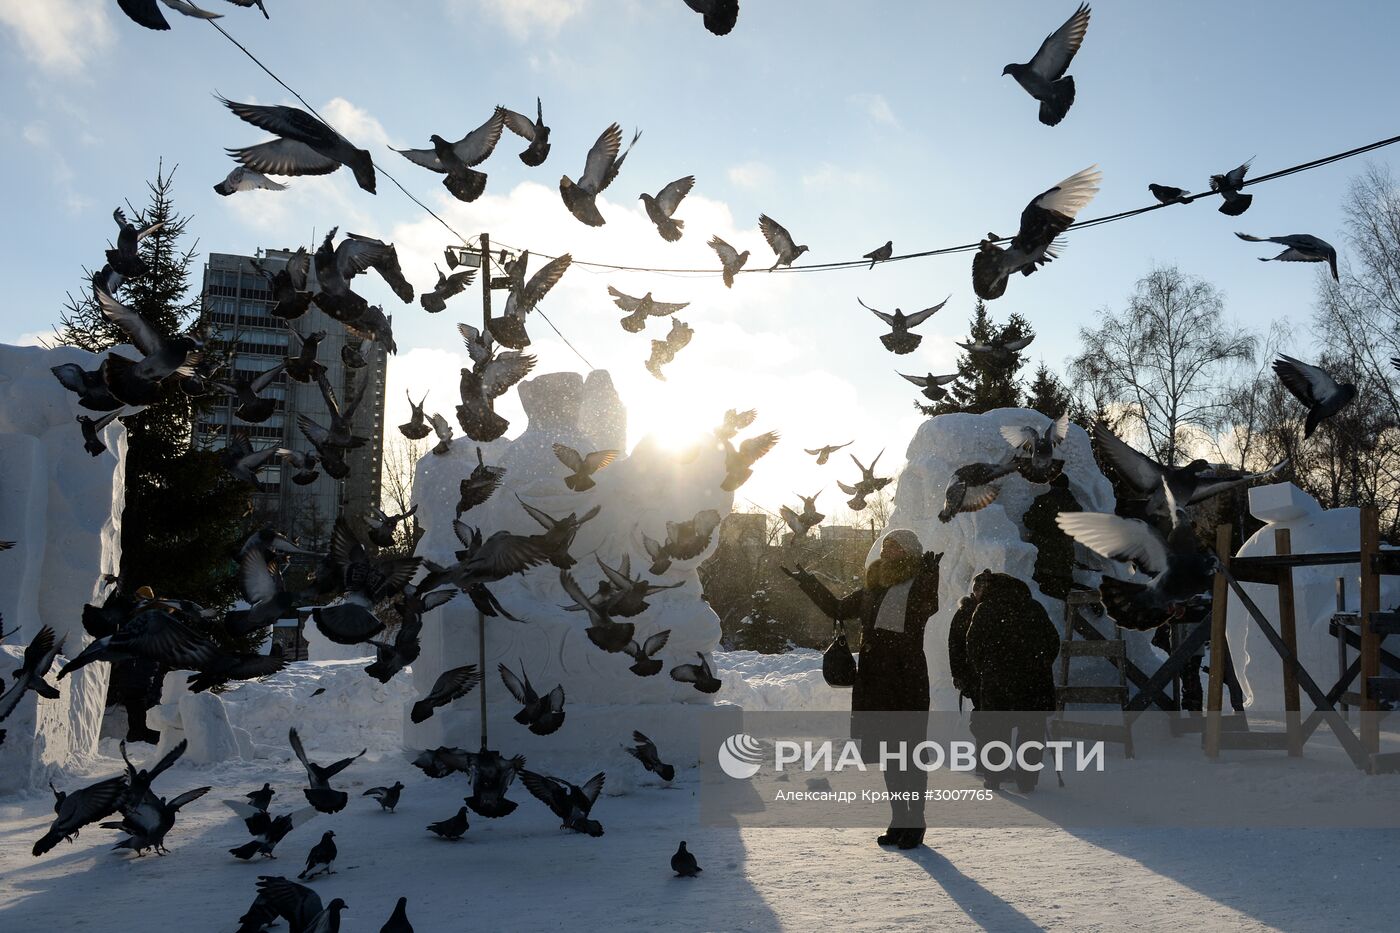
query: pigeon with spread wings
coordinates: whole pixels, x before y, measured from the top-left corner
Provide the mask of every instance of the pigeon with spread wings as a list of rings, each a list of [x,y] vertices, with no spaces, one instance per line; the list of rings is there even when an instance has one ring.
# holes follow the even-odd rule
[[[912,328],[921,324],[947,304],[948,298],[936,305],[908,315],[898,308],[891,314],[879,311],[867,305],[858,297],[858,304],[870,311],[891,328],[890,333],[881,335],[880,340],[886,349],[898,355],[908,354],[918,347],[922,340],[922,335],[912,333]]]
[[[475,201],[484,191],[488,175],[473,168],[491,155],[506,124],[507,117],[504,108],[497,107],[487,121],[453,143],[436,134],[430,136],[431,148],[395,150],[413,163],[445,176],[442,182],[445,188],[458,200],[468,203]]]
[[[1098,191],[1102,176],[1095,165],[1067,178],[1034,198],[1022,212],[1018,231],[1004,248],[995,244],[999,237],[992,232],[981,242],[973,259],[972,272],[974,291],[982,300],[993,300],[1004,295],[1010,275],[1018,272],[1027,276],[1055,258],[1061,249],[1055,239],[1071,226],[1077,216]]]
[[[582,223],[595,227],[604,225],[605,221],[596,204],[596,199],[615,179],[628,155],[640,136],[640,130],[636,131],[626,151],[621,151],[622,130],[617,123],[613,123],[602,133],[588,153],[584,172],[576,183],[565,174],[560,181],[561,197],[571,214]]]
[[[1083,42],[1089,23],[1091,10],[1087,3],[1083,3],[1060,28],[1045,38],[1030,62],[1007,64],[1001,74],[1012,76],[1023,89],[1040,103],[1039,120],[1044,125],[1055,126],[1064,118],[1074,101],[1075,95],[1074,77],[1064,74]]]
[[[241,119],[278,137],[272,141],[226,151],[239,163],[260,173],[286,176],[330,174],[344,165],[351,169],[359,186],[370,193],[375,193],[376,177],[372,158],[367,151],[356,147],[321,120],[300,109],[281,105],[258,105],[234,102],[220,97],[220,101]]]

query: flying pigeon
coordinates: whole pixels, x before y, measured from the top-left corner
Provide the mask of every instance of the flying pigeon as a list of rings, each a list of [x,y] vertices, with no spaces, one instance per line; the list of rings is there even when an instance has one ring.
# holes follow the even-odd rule
[[[1033,472],[1041,474],[1050,469],[1056,448],[1065,441],[1068,435],[1069,421],[1068,411],[1050,423],[1042,431],[1027,425],[1003,425],[1000,430],[1001,435],[1012,448],[1018,452],[1018,459],[1025,459]]]
[[[853,441],[838,445],[830,445],[812,449],[804,449],[807,454],[812,455],[816,457],[816,465],[826,465],[831,454],[853,443]]]
[[[163,228],[164,222],[158,222],[139,229],[127,219],[123,211],[119,208],[114,210],[113,217],[119,229],[116,247],[106,251],[107,267],[103,272],[109,271],[122,279],[130,279],[143,276],[150,270],[138,249],[140,242]],[[97,291],[110,297],[115,288],[107,279]]]
[[[467,773],[472,769],[472,753],[460,748],[443,746],[437,748],[424,750],[415,757],[412,763],[432,779],[440,779],[457,772]]]
[[[370,269],[375,270],[402,302],[410,303],[414,296],[414,289],[404,276],[394,245],[378,239],[349,232],[338,245],[332,245],[339,228],[332,227],[313,256],[319,290],[314,299],[328,314],[349,325],[360,325],[360,318],[371,311],[366,301],[351,291],[350,284],[356,276]]]
[[[310,554],[271,528],[262,528],[248,536],[237,556],[239,590],[248,607],[236,621],[226,616],[225,626],[231,634],[242,635],[273,624],[280,619],[297,617],[295,595],[286,591],[281,574],[280,567],[284,556]]]
[[[694,855],[688,851],[686,842],[681,840],[677,851],[671,858],[670,866],[677,876],[684,877],[695,877],[703,870],[698,864]]]
[[[273,461],[289,452],[275,446],[258,449],[253,448],[246,431],[240,428],[235,430],[229,442],[219,453],[220,463],[233,477],[250,486],[258,486],[258,473],[271,465]]]
[[[446,454],[450,451],[454,436],[452,425],[439,413],[434,413],[431,419],[432,428],[438,439],[438,443],[432,448],[431,453],[441,456]]]
[[[930,401],[938,402],[947,397],[948,391],[941,387],[950,384],[958,379],[958,373],[943,375],[936,375],[931,372],[924,376],[896,373],[904,379],[921,388],[921,394]]]
[[[1162,204],[1183,203],[1189,203],[1190,199],[1186,197],[1187,193],[1184,189],[1176,187],[1159,185],[1151,182],[1148,187],[1152,195]]]
[[[333,864],[338,855],[337,848],[334,841],[335,832],[327,830],[323,834],[322,838],[314,845],[308,854],[304,870],[297,876],[299,880],[306,880],[318,873],[334,874]]]
[[[528,141],[529,147],[518,155],[520,159],[526,166],[535,167],[544,162],[551,148],[549,143],[550,127],[544,124],[542,113],[542,103],[537,96],[537,118],[533,121],[519,113],[503,108],[506,129]]]
[[[720,523],[721,519],[718,510],[706,509],[698,512],[690,519],[681,523],[666,522],[667,534],[664,548],[671,559],[683,561],[690,560],[699,556],[709,547],[713,533]],[[652,574],[663,571],[651,570]]]
[[[587,613],[589,625],[584,632],[593,644],[608,653],[616,653],[624,651],[632,641],[636,626],[629,622],[615,622],[605,606],[587,595],[568,571],[561,569],[559,577],[561,586],[566,594]]]
[[[743,440],[737,449],[727,437],[722,441],[724,449],[726,474],[720,488],[728,492],[733,492],[743,485],[752,475],[752,467],[755,462],[773,449],[780,439],[780,434],[775,430]]]
[[[809,496],[798,496],[803,502],[803,509],[800,513],[785,505],[781,506],[779,512],[781,517],[791,530],[795,538],[804,538],[810,529],[817,526],[826,516],[815,510],[815,501],[820,493]]]
[[[296,356],[289,355],[286,360],[284,371],[287,377],[299,383],[308,384],[317,380],[326,373],[325,366],[316,359],[320,342],[326,338],[326,331],[320,330],[303,337],[297,332],[289,328],[290,333],[300,346]]]
[[[392,548],[397,544],[396,530],[398,526],[412,518],[418,510],[418,505],[416,504],[401,514],[389,514],[376,506],[370,506],[368,515],[367,536],[370,542],[382,548]]]
[[[426,828],[441,838],[453,841],[459,840],[469,827],[469,823],[467,815],[467,807],[462,806],[454,816],[444,820],[428,824]]]
[[[723,683],[713,673],[708,661],[702,653],[697,652],[700,664],[684,664],[673,667],[670,672],[671,679],[678,682],[692,684],[698,691],[709,694],[717,693]]]
[[[159,31],[170,30],[170,24],[161,13],[156,5],[156,0],[118,0],[118,5],[131,20],[146,28]],[[189,0],[160,0],[167,7],[189,17],[209,20],[221,18],[222,14],[214,13],[201,9]]]
[[[1307,234],[1296,234],[1272,237],[1259,237],[1236,232],[1238,238],[1252,242],[1271,242],[1284,246],[1286,250],[1273,257],[1260,257],[1260,261],[1313,262],[1324,262],[1328,263],[1332,277],[1338,281],[1337,262],[1337,254],[1334,247],[1317,237]]]
[[[264,5],[264,0],[226,0],[242,8],[249,8],[256,6],[263,14],[266,20],[270,18]]]
[[[270,805],[271,799],[276,793],[269,783],[265,782],[262,788],[248,793],[244,795],[248,801],[247,805],[257,810],[266,812]]]
[[[356,147],[321,120],[300,109],[281,105],[256,105],[218,99],[241,119],[278,137],[274,140],[242,148],[225,150],[239,163],[260,173],[286,176],[330,174],[344,165],[351,169],[359,186],[370,193],[375,193],[376,177],[372,158],[368,152]]]
[[[522,783],[532,795],[547,805],[561,821],[561,828],[595,837],[601,836],[604,832],[600,823],[590,818],[591,810],[604,784],[605,774],[601,772],[593,776],[581,787],[557,778],[522,769],[519,775]]]
[[[338,644],[350,645],[365,642],[384,629],[383,623],[374,615],[372,608],[381,601],[402,591],[418,570],[422,558],[415,556],[372,555],[369,544],[343,514],[337,518],[332,531],[330,548],[324,562],[334,579],[343,583],[344,598],[339,604],[316,607],[312,612],[317,627],[324,636]]]
[[[359,369],[368,365],[368,361],[364,355],[368,347],[369,341],[361,340],[359,344],[347,343],[341,347],[341,359],[347,369]]]
[[[270,876],[260,876],[257,883],[259,895],[274,915],[273,919],[280,917],[288,922],[289,933],[340,933],[340,913],[349,907],[342,898],[335,898],[323,907],[319,896],[311,889],[282,877]]]
[[[485,160],[494,150],[506,123],[506,110],[498,106],[487,121],[454,143],[434,133],[430,138],[433,148],[421,149],[394,150],[419,166],[444,175],[443,184],[458,200],[469,203],[477,199],[484,191],[487,181],[487,175],[472,168]]]
[[[628,618],[638,616],[650,606],[645,600],[657,593],[682,586],[683,582],[667,584],[654,584],[641,577],[631,578],[630,555],[624,554],[618,568],[613,568],[595,554],[595,559],[606,578],[600,585],[600,593],[605,595],[606,610],[613,616]]]
[[[95,639],[61,668],[57,676],[60,680],[69,674],[95,661],[114,662],[139,658],[158,662],[173,670],[203,670],[229,657],[207,635],[193,631],[173,613],[163,608],[146,608],[137,613],[111,634]]]
[[[456,517],[488,500],[501,483],[506,472],[505,468],[485,465],[481,449],[478,445],[476,449],[478,463],[469,476],[461,480],[459,486],[459,498],[455,513]]]
[[[497,342],[511,350],[521,350],[531,344],[524,323],[527,316],[559,281],[572,263],[572,256],[566,253],[549,261],[526,281],[529,252],[524,250],[509,266],[510,289],[503,314],[487,321],[487,329]]]
[[[12,674],[15,684],[0,697],[0,722],[12,713],[27,692],[31,690],[39,696],[49,699],[58,699],[60,695],[58,690],[46,681],[45,677],[62,649],[64,639],[55,640],[55,631],[45,624],[26,647],[20,665]]]
[[[454,520],[452,528],[463,548],[455,553],[458,562],[448,567],[442,567],[425,560],[429,572],[417,586],[418,590],[429,591],[448,581],[466,593],[476,608],[488,617],[499,615],[512,619],[485,585],[529,569],[549,559],[549,555],[540,546],[537,536],[526,537],[503,531],[497,531],[483,541],[481,531]]]
[[[436,709],[464,696],[480,683],[482,678],[474,663],[446,670],[437,678],[428,694],[413,704],[410,713],[411,722],[420,723],[430,719]]]
[[[410,422],[399,425],[399,431],[406,438],[413,440],[420,440],[428,436],[433,430],[426,422],[424,407],[427,393],[419,403],[413,403],[411,397],[406,390],[406,394],[411,410]]]
[[[80,415],[76,419],[80,425],[85,451],[93,457],[97,457],[108,449],[100,434],[112,421],[122,414],[121,410],[109,412],[96,419]]]
[[[518,755],[508,759],[496,751],[483,748],[478,753],[468,753],[464,756],[469,765],[473,791],[465,801],[473,811],[486,818],[497,818],[509,815],[518,805],[504,796],[518,773],[525,767],[525,757]]]
[[[541,696],[531,684],[522,662],[520,678],[503,663],[498,665],[499,674],[508,691],[523,707],[513,718],[517,723],[527,726],[531,732],[537,735],[548,735],[558,730],[565,718],[563,707],[565,695],[562,685],[557,686],[547,694]]]
[[[126,832],[127,836],[114,845],[113,849],[128,849],[141,855],[150,848],[162,855],[168,851],[164,845],[164,839],[174,825],[177,813],[182,807],[206,794],[212,787],[206,786],[185,792],[168,801],[148,793],[140,805],[125,810],[121,821],[101,823],[101,827]]]
[[[619,155],[622,136],[621,127],[614,122],[602,133],[588,153],[584,172],[576,183],[566,175],[562,176],[559,184],[561,196],[570,213],[582,223],[595,227],[605,225],[605,220],[596,206],[596,197],[608,187],[618,174],[623,163],[640,136],[640,130],[636,131],[627,149]]]
[[[602,507],[596,505],[581,516],[572,512],[563,518],[557,519],[542,511],[527,504],[517,496],[518,501],[530,517],[545,530],[543,534],[535,535],[530,538],[547,557],[553,565],[562,570],[572,567],[576,561],[568,552],[580,526],[598,515]]]
[[[609,285],[608,292],[614,299],[617,306],[628,313],[620,322],[623,329],[631,333],[637,333],[643,330],[649,316],[663,316],[670,315],[688,306],[689,302],[673,303],[658,302],[653,299],[651,292],[647,292],[643,297],[638,298],[627,295]]]
[[[725,412],[721,425],[715,428],[713,433],[716,439],[721,441],[734,439],[739,431],[750,426],[758,416],[755,408],[741,411],[731,408]]]
[[[392,785],[387,787],[383,786],[372,787],[363,792],[362,796],[372,797],[379,803],[382,811],[394,812],[405,785],[397,781]]]
[[[60,792],[49,783],[55,797],[54,810],[55,816],[48,831],[32,847],[33,856],[38,857],[53,849],[59,842],[76,838],[83,827],[100,821],[115,813],[125,795],[127,786],[125,776],[114,776],[71,793]]]
[[[653,656],[664,648],[669,638],[670,630],[666,629],[648,636],[640,645],[634,638],[622,651],[635,661],[628,669],[638,676],[653,676],[661,671],[663,662]]]
[[[1210,176],[1210,189],[1222,195],[1222,203],[1218,209],[1220,213],[1230,216],[1238,216],[1244,213],[1252,203],[1253,195],[1242,193],[1245,177],[1253,158],[1224,174],[1218,174]]]
[[[1357,391],[1356,386],[1349,382],[1337,383],[1331,375],[1319,367],[1307,364],[1283,354],[1271,366],[1287,390],[1308,408],[1308,413],[1305,424],[1305,439],[1311,436],[1321,422],[1341,411],[1355,398]]]
[[[424,613],[443,605],[455,597],[457,591],[449,589],[426,591],[410,586],[400,596],[394,605],[401,621],[392,643],[371,641],[376,653],[376,659],[363,670],[382,683],[386,683],[401,670],[416,661],[421,650],[420,638],[423,622],[422,617]]]
[[[310,253],[302,246],[291,257],[281,269],[271,273],[258,259],[251,260],[252,267],[268,280],[273,299],[277,303],[267,312],[273,316],[288,320],[299,318],[309,309],[313,294],[307,287],[311,261]]]
[[[561,463],[573,472],[563,480],[570,490],[581,492],[592,488],[596,485],[592,478],[594,474],[611,464],[621,452],[617,450],[605,450],[592,452],[584,456],[577,451],[563,444],[555,443],[552,448],[555,455]]]
[[[1060,28],[1045,38],[1035,55],[1028,63],[1006,65],[1002,74],[1012,76],[1022,88],[1040,103],[1039,120],[1044,125],[1055,126],[1064,118],[1074,101],[1075,86],[1073,77],[1065,74],[1073,58],[1083,42],[1090,20],[1090,7],[1084,2]]]
[[[875,477],[874,471],[879,459],[883,454],[883,449],[867,468],[853,454],[849,455],[854,463],[861,472],[861,477],[856,484],[850,485],[837,481],[838,488],[844,493],[853,497],[847,502],[848,507],[857,512],[862,511],[866,506],[866,498],[882,489],[893,480],[888,477]]]
[[[313,818],[317,811],[312,807],[304,807],[292,812],[273,816],[267,810],[266,805],[260,807],[239,801],[225,800],[224,804],[234,811],[244,822],[246,828],[253,838],[248,842],[228,850],[231,855],[242,860],[247,860],[259,855],[269,858],[275,858],[274,849],[292,830]]]
[[[666,545],[651,538],[643,532],[642,535],[644,548],[651,563],[648,572],[654,575],[663,574],[669,570],[672,560]]]
[[[741,253],[721,238],[715,234],[707,243],[716,253],[720,261],[722,269],[723,281],[726,287],[732,288],[736,273],[744,267],[750,255],[748,249]]]
[[[938,517],[941,522],[948,523],[959,513],[979,511],[994,502],[999,494],[1000,488],[991,484],[1015,470],[1014,464],[973,463],[956,469],[945,491],[945,504]]]
[[[477,270],[472,267],[445,276],[435,264],[438,280],[434,288],[429,291],[422,292],[419,297],[421,306],[429,313],[438,313],[445,310],[447,299],[461,293],[474,281]]]
[[[678,352],[689,344],[694,334],[694,329],[674,316],[671,320],[671,327],[664,340],[651,340],[651,354],[644,365],[649,373],[659,380],[667,381],[661,367],[673,362]]]
[[[912,328],[924,322],[947,303],[948,298],[936,305],[908,315],[897,308],[893,314],[884,313],[868,306],[858,298],[858,303],[870,311],[891,328],[891,332],[879,338],[887,350],[899,355],[910,353],[920,345],[923,336],[911,332]]]
[[[100,372],[111,395],[126,404],[136,406],[153,404],[158,400],[162,383],[171,376],[187,377],[194,374],[194,368],[201,355],[199,342],[191,336],[165,337],[137,312],[100,290],[96,295],[99,308],[103,317],[126,333],[143,356],[138,362],[115,353],[109,353],[101,364]]]
[[[309,803],[318,811],[324,813],[336,813],[343,809],[348,801],[348,793],[331,788],[330,780],[363,755],[368,749],[364,749],[356,755],[342,759],[328,766],[322,766],[310,761],[306,756],[302,743],[294,727],[289,730],[289,742],[294,753],[307,771],[310,787],[304,789],[304,793]]]
[[[458,423],[469,438],[480,443],[500,438],[509,427],[509,421],[495,412],[494,401],[527,375],[534,367],[537,358],[514,351],[496,352],[490,333],[481,334],[469,325],[462,324],[458,326],[473,357],[473,366],[462,369],[459,390],[461,402],[456,409]]]
[[[868,269],[872,269],[879,262],[888,261],[893,254],[893,248],[892,239],[883,245],[863,255],[863,257],[872,260]]]
[[[273,181],[263,174],[243,166],[239,165],[229,172],[225,179],[213,186],[214,191],[222,196],[229,196],[235,193],[261,189],[273,191],[281,191],[286,190],[287,186]]]
[[[674,214],[681,202],[692,189],[695,182],[694,176],[690,175],[669,183],[654,196],[643,192],[639,197],[643,202],[647,215],[655,225],[660,236],[668,242],[678,241],[682,236],[684,221],[674,218]]]
[[[632,738],[636,745],[632,747],[625,747],[628,753],[637,759],[642,764],[646,771],[657,774],[663,781],[668,782],[673,781],[675,774],[674,766],[661,762],[656,744],[644,734],[639,731],[633,731]]]
[[[759,218],[760,231],[777,258],[768,271],[773,271],[781,265],[789,266],[810,247],[803,245],[797,245],[786,228],[765,214],[761,214]]]
[[[234,411],[235,417],[250,424],[259,424],[268,420],[276,410],[277,399],[270,397],[263,398],[259,395],[273,385],[284,372],[286,365],[284,361],[263,372],[237,375],[232,385],[219,383],[219,387],[237,399],[238,404]]]
[[[1055,239],[1071,226],[1077,216],[1098,191],[1102,176],[1095,166],[1090,166],[1035,197],[1022,212],[1019,230],[1004,249],[996,245],[997,236],[992,232],[981,242],[973,260],[972,276],[975,294],[984,300],[993,300],[1004,295],[1009,277],[1016,272],[1029,275],[1058,256],[1060,248]]]
[[[1030,344],[1034,339],[1034,335],[1009,340],[993,339],[986,343],[967,343],[957,342],[958,346],[971,354],[982,354],[989,355],[992,362],[997,365],[1008,366],[1015,362],[1016,354]]]
[[[107,386],[101,369],[85,370],[77,363],[66,363],[51,367],[51,371],[63,387],[78,396],[78,402],[80,406],[91,411],[108,412],[124,407],[124,403],[113,396]]]
[[[727,35],[735,26],[739,10],[739,0],[685,0],[686,5],[695,12],[702,14],[705,27],[708,31],[717,36]]]

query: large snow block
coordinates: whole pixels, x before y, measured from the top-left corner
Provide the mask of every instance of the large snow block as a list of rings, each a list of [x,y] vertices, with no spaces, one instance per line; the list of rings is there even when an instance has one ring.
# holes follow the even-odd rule
[[[121,516],[124,497],[125,428],[114,421],[102,435],[109,450],[94,459],[85,452],[76,418],[85,412],[53,376],[52,367],[68,362],[95,369],[101,358],[74,348],[18,347],[0,344],[0,540],[14,540],[16,547],[0,554],[0,608],[6,629],[19,628],[11,644],[24,645],[46,624],[64,641],[63,657],[75,655],[89,640],[81,627],[81,606],[100,594],[103,574],[116,574],[119,565]],[[108,665],[93,664],[60,682],[61,699],[44,702],[36,716],[30,708],[36,700],[27,696],[5,725],[8,733],[0,763],[0,793],[41,785],[50,768],[78,765],[96,752],[107,686]]]

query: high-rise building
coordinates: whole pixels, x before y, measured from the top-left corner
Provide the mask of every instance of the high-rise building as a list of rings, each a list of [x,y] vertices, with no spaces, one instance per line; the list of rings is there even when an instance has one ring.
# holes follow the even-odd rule
[[[326,367],[329,384],[342,404],[363,380],[368,380],[362,401],[353,417],[354,433],[369,439],[363,447],[346,452],[350,475],[339,481],[322,473],[314,482],[303,486],[292,483],[292,471],[281,468],[276,461],[261,474],[253,505],[258,518],[309,545],[326,543],[338,512],[347,508],[359,516],[380,503],[383,444],[384,394],[387,357],[382,345],[363,342],[313,304],[307,313],[291,322],[270,315],[274,303],[268,281],[252,266],[252,257],[211,252],[204,270],[203,296],[205,312],[215,339],[232,349],[231,365],[219,375],[226,379],[268,371],[300,346],[291,337],[292,330],[303,337],[322,330],[326,335],[319,345],[318,360]],[[330,410],[317,383],[300,384],[281,374],[262,395],[276,400],[276,412],[262,424],[247,424],[233,414],[238,403],[227,398],[201,416],[193,441],[198,447],[222,448],[236,431],[245,431],[256,449],[275,445],[304,452],[314,449],[296,425],[299,414],[328,426]],[[276,249],[256,258],[270,272],[282,270],[292,253]],[[367,364],[357,368],[347,365],[342,351],[358,349]]]

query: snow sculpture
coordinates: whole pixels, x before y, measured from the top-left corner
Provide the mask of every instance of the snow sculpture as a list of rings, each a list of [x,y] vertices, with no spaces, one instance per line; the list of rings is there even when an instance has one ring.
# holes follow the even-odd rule
[[[119,422],[112,422],[101,434],[109,450],[95,458],[85,452],[76,416],[87,413],[53,376],[51,367],[69,362],[95,369],[100,357],[74,348],[49,349],[0,345],[0,540],[15,541],[15,548],[0,553],[0,606],[5,630],[19,629],[6,643],[26,645],[46,623],[65,641],[63,657],[72,657],[89,641],[80,623],[82,604],[97,598],[102,575],[118,572],[126,434]],[[27,697],[3,725],[8,732],[0,759],[0,793],[42,785],[50,768],[79,765],[96,751],[105,700],[109,665],[93,663],[60,682],[61,699],[39,703]],[[9,685],[8,671],[17,664],[17,651],[0,653],[0,671]]]
[[[949,676],[947,642],[949,627],[959,600],[970,591],[972,577],[986,568],[1024,580],[1058,626],[1063,626],[1064,602],[1041,593],[1032,578],[1037,552],[1021,519],[1035,497],[1048,487],[1031,484],[1015,472],[1000,481],[999,499],[981,511],[957,515],[947,524],[938,519],[948,481],[957,468],[976,462],[1001,463],[1014,453],[1000,434],[1002,425],[1029,425],[1042,432],[1051,421],[1044,414],[1024,409],[999,409],[980,415],[959,413],[937,416],[921,424],[906,452],[907,464],[899,477],[888,527],[915,530],[926,550],[943,553],[940,572],[939,611],[926,626],[925,648],[930,674],[932,710],[957,710],[959,698]],[[1115,501],[1111,485],[1094,462],[1087,433],[1071,424],[1066,441],[1056,449],[1071,491],[1085,511],[1113,511]],[[1146,635],[1127,632],[1130,654],[1141,664],[1156,665]],[[1096,587],[1098,575],[1076,571],[1076,581]],[[1097,625],[1106,633],[1111,633],[1111,622],[1100,618]],[[1106,670],[1103,676],[1085,682],[1109,682]],[[1091,665],[1103,666],[1105,662],[1084,658]],[[878,554],[879,541],[872,548],[870,560]]]
[[[253,757],[251,738],[245,730],[237,730],[232,727],[222,699],[211,692],[191,693],[186,682],[190,675],[188,671],[172,671],[167,674],[162,685],[162,703],[152,709],[148,716],[148,725],[161,733],[156,755],[163,755],[183,739],[190,743],[181,760],[193,764],[212,764],[228,760]]]
[[[632,619],[638,642],[666,628],[670,639],[658,656],[664,663],[661,673],[643,678],[630,672],[631,657],[600,650],[585,637],[586,615],[561,608],[570,602],[561,590],[558,569],[548,564],[490,587],[506,610],[524,621],[487,618],[485,679],[492,747],[567,765],[584,754],[600,764],[616,756],[633,729],[668,736],[677,747],[694,728],[694,710],[712,704],[713,697],[668,677],[669,668],[713,651],[721,637],[718,618],[702,599],[696,567],[712,552],[717,535],[698,558],[674,562],[666,574],[651,575],[642,535],[664,541],[667,522],[687,521],[704,508],[727,514],[734,497],[718,488],[725,471],[723,453],[710,444],[678,455],[644,438],[631,453],[598,473],[594,489],[573,493],[562,482],[567,472],[551,449],[558,442],[582,452],[623,447],[627,415],[606,371],[593,371],[586,380],[576,373],[550,373],[522,383],[518,389],[529,423],[519,437],[480,445],[487,464],[505,467],[504,482],[488,502],[462,515],[463,521],[487,534],[502,530],[531,535],[542,530],[522,509],[517,497],[557,518],[600,506],[599,515],[582,526],[570,551],[578,562],[570,571],[590,595],[602,575],[594,556],[615,567],[628,555],[632,573],[658,583],[683,583],[649,598],[650,608]],[[447,455],[426,454],[417,465],[413,495],[426,533],[418,552],[434,562],[449,564],[460,546],[451,528],[460,480],[476,465],[476,444],[460,437]],[[425,617],[420,659],[412,666],[416,690],[425,695],[442,670],[478,661],[477,615],[469,599],[462,595]],[[537,738],[511,719],[520,707],[505,690],[496,667],[501,663],[526,674],[541,694],[562,683],[566,693],[566,720],[558,733]],[[474,748],[479,746],[479,695],[474,691],[419,726],[405,722],[405,745],[417,748],[451,745]]]
[[[1275,554],[1275,531],[1289,529],[1291,553],[1355,551],[1359,548],[1359,510],[1355,508],[1325,509],[1291,482],[1251,488],[1249,494],[1251,514],[1267,523],[1241,546],[1237,556],[1262,556]],[[1328,634],[1328,622],[1336,610],[1336,578],[1344,577],[1348,610],[1358,609],[1359,564],[1293,568],[1297,652],[1302,665],[1325,690],[1338,678],[1336,640]],[[1282,661],[1247,614],[1239,597],[1231,590],[1227,610],[1227,636],[1236,670],[1246,693],[1246,705],[1258,711],[1275,712],[1284,710]],[[1277,587],[1244,582],[1243,587],[1277,631],[1279,625]],[[1400,579],[1383,575],[1381,579],[1381,608],[1388,609],[1400,604]],[[1312,707],[1305,695],[1301,697],[1304,711]],[[1357,656],[1353,648],[1347,657]]]

